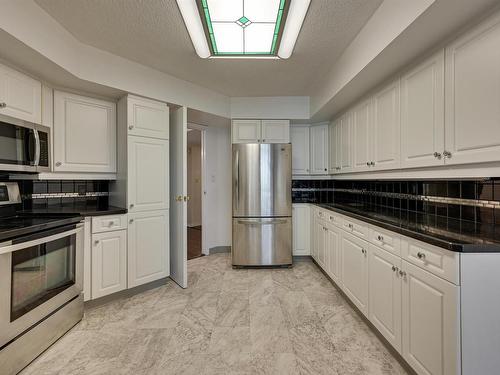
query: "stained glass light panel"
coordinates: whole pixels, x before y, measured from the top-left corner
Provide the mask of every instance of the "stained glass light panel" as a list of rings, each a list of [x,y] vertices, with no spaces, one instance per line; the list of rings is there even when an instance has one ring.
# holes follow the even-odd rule
[[[202,12],[207,26],[209,41],[212,48],[213,55],[275,55],[277,51],[277,44],[286,0],[201,0]]]

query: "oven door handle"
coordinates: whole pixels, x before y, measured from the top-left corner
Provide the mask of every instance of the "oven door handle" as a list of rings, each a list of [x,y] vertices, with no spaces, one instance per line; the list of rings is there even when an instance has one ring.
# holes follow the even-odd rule
[[[0,255],[14,252],[15,251],[57,240],[77,233],[78,232],[83,230],[83,222],[78,224],[69,226],[74,229],[68,230],[68,226],[66,226],[59,228],[55,228],[55,230],[49,230],[38,233],[34,235],[30,235],[18,238],[17,239],[0,243]]]

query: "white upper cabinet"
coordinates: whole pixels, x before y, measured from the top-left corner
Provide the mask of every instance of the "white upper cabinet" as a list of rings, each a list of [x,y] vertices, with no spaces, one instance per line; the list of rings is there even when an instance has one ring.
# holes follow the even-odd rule
[[[320,124],[318,125],[312,125],[310,128],[310,154],[311,174],[318,175],[324,175],[328,174],[328,164],[329,158],[328,154],[329,142],[328,132],[329,124]]]
[[[340,118],[339,127],[340,133],[337,133],[339,145],[338,149],[340,153],[340,171],[343,173],[352,171],[352,145],[354,141],[352,138],[351,123],[351,112],[348,112]]]
[[[372,140],[372,170],[394,169],[400,167],[400,89],[399,78],[389,84],[379,91],[373,96],[373,131],[371,136]]]
[[[0,114],[4,114],[10,116],[23,120],[39,124],[41,123],[41,82],[35,80],[6,66],[0,65]]]
[[[59,91],[54,91],[54,129],[53,133],[54,147],[54,153],[53,157],[54,165],[53,170],[57,172],[95,172],[112,173],[116,172],[116,107],[115,103],[82,96]]]
[[[500,159],[500,16],[496,16],[456,40],[446,48],[446,107],[445,111],[446,123],[446,151],[452,154],[446,158],[446,164],[456,164],[497,161]]]
[[[444,50],[440,51],[404,75],[401,80],[401,167],[419,167],[439,165],[445,164],[442,155],[444,148]]]
[[[152,211],[129,214],[128,239],[128,286],[129,288],[144,284],[169,276],[170,271],[169,232],[169,214],[168,210],[162,210],[158,211]]]
[[[232,120],[232,143],[256,143],[260,142],[261,136],[261,120]]]
[[[297,175],[305,175],[309,174],[310,170],[310,147],[309,126],[292,126],[290,130],[290,135],[292,147],[292,174]]]
[[[290,143],[290,124],[289,120],[232,120],[232,143]]]
[[[364,101],[353,109],[352,114],[352,139],[351,146],[353,150],[352,153],[352,167],[353,171],[365,171],[370,168],[371,154],[371,140],[370,135],[372,123],[372,101],[370,99]]]
[[[402,316],[403,338],[402,355],[418,374],[441,375],[451,375],[460,374],[459,323],[458,313],[459,309],[459,288],[452,284],[422,269],[403,260],[402,265],[403,278],[402,305],[403,312]]]
[[[328,129],[329,135],[329,174],[333,174],[338,172],[339,164],[338,162],[339,158],[337,154],[337,127],[339,120],[335,120],[337,121],[332,121],[329,125],[329,131]]]
[[[167,209],[169,205],[169,145],[168,140],[140,137],[128,136],[128,177],[127,181],[128,185],[128,211],[132,212],[152,210]]]
[[[161,139],[169,139],[169,107],[164,103],[159,102],[133,96],[127,96],[127,118],[128,134],[131,135],[149,137]]]
[[[289,120],[261,120],[261,143],[290,143],[290,124]]]

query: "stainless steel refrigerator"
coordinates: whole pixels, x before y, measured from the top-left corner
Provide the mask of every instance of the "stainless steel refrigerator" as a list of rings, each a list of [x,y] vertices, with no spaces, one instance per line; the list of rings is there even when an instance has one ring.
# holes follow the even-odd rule
[[[291,174],[292,149],[290,144],[233,144],[232,152],[233,164],[233,213],[232,236],[232,266],[279,266],[292,264],[292,233]]]

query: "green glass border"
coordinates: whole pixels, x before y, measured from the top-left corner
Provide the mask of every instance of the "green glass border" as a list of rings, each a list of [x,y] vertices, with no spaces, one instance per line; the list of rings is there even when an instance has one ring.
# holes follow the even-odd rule
[[[217,46],[215,38],[207,0],[201,0],[201,4],[202,12],[205,18],[207,29],[208,35],[208,39],[211,45],[212,49],[212,56],[233,56],[256,55],[263,55],[268,56],[277,54],[277,44],[282,21],[286,3],[287,0],[280,0],[280,4],[278,10],[273,37],[271,48],[271,50],[267,52],[242,52],[244,53],[236,52],[218,52]]]

